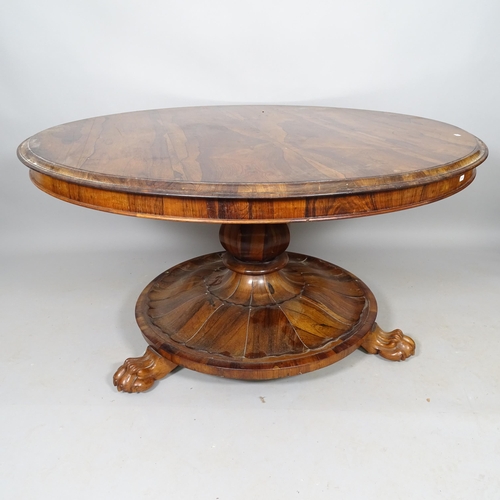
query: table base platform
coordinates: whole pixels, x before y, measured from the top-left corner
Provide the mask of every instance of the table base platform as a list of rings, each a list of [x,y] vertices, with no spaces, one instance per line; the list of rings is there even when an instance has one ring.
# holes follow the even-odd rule
[[[180,264],[163,273],[149,284],[139,298],[136,309],[137,322],[149,346],[142,357],[127,359],[114,375],[114,383],[121,392],[143,392],[178,366],[208,374],[237,379],[264,380],[303,374],[329,365],[344,358],[358,348],[391,360],[403,360],[414,353],[415,343],[399,330],[385,332],[376,325],[377,304],[373,294],[363,282],[346,270],[317,258],[285,251],[290,240],[287,224],[237,225],[221,226],[220,239],[226,252],[209,254]]]

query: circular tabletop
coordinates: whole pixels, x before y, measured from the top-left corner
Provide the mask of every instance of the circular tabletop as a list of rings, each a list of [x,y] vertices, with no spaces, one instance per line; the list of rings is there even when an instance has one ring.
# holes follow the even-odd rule
[[[349,217],[396,210],[434,201],[459,191],[473,180],[475,167],[487,158],[487,148],[478,138],[456,127],[440,122],[407,115],[350,109],[300,106],[258,106],[254,105],[177,108],[134,112],[86,119],[50,128],[31,137],[19,145],[18,156],[32,171],[32,179],[38,187],[59,198],[93,208],[127,214],[166,219],[238,222],[285,221]]]

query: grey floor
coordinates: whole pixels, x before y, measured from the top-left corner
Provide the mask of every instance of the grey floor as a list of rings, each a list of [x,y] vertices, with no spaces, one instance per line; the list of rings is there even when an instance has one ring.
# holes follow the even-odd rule
[[[117,393],[111,382],[113,373],[126,357],[142,354],[145,346],[133,317],[134,302],[144,286],[160,272],[184,259],[219,248],[214,226],[166,223],[167,232],[149,245],[113,241],[112,225],[122,236],[127,228],[151,236],[162,223],[105,215],[49,200],[69,212],[51,232],[61,235],[57,245],[42,240],[8,251],[2,257],[2,347],[0,354],[0,498],[142,499],[147,498],[202,499],[417,499],[500,499],[500,394],[499,341],[500,251],[496,242],[435,235],[433,246],[398,234],[391,239],[350,237],[368,223],[353,220],[338,224],[353,231],[337,234],[332,223],[292,226],[292,250],[313,253],[350,270],[369,285],[379,301],[379,324],[388,329],[401,328],[418,342],[416,357],[397,364],[358,351],[337,364],[303,376],[266,382],[248,382],[220,379],[183,369],[156,384],[148,393],[134,395]],[[67,237],[73,211],[85,213],[84,234]],[[106,220],[99,241],[86,241],[100,231],[94,221]],[[390,236],[390,219],[386,216],[382,225]],[[42,216],[39,231],[45,230]]]

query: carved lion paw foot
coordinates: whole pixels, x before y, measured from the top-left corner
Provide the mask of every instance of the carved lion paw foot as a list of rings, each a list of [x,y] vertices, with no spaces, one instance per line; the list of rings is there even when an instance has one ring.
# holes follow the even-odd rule
[[[411,356],[415,353],[415,342],[409,337],[405,335],[398,329],[388,332],[383,331],[376,323],[373,329],[363,340],[361,347],[370,354],[378,354],[386,359],[393,361],[399,361],[404,360]]]
[[[161,356],[149,346],[143,356],[135,358],[130,358],[126,359],[122,366],[118,369],[113,378],[113,382],[119,391],[131,393],[136,393],[146,391],[154,384],[155,380],[161,379],[178,366]]]

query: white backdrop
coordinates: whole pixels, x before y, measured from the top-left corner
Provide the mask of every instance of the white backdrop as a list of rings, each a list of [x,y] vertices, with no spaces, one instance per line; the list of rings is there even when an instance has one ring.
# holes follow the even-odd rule
[[[498,360],[500,275],[499,183],[500,135],[500,0],[256,0],[164,1],[154,0],[2,0],[0,8],[0,498],[129,499],[287,499],[498,499],[500,384]],[[340,106],[413,114],[452,123],[484,139],[491,152],[472,185],[451,198],[416,209],[361,219],[292,225],[292,249],[321,257],[345,267],[364,280],[378,298],[380,325],[386,329],[400,328],[417,340],[417,356],[404,363],[390,363],[357,351],[342,362],[312,373],[262,384],[225,380],[183,369],[140,396],[115,393],[111,376],[126,357],[140,355],[145,347],[132,315],[137,295],[155,276],[184,259],[219,249],[217,226],[138,219],[89,210],[53,199],[30,185],[27,168],[14,156],[19,142],[47,127],[92,116],[150,108],[233,103],[272,103]]]
[[[194,253],[217,249],[216,228],[181,228],[179,224],[137,220],[73,207],[38,192],[28,181],[27,170],[15,158],[15,148],[24,138],[52,125],[98,115],[150,108],[231,103],[293,103],[361,108],[413,114],[452,123],[482,138],[490,148],[490,159],[479,168],[477,180],[465,192],[439,203],[401,213],[319,225],[294,225],[292,247],[307,239],[311,253],[320,253],[328,234],[348,245],[367,240],[374,244],[460,244],[468,242],[496,242],[500,234],[497,223],[499,204],[497,193],[500,126],[498,122],[500,94],[500,5],[496,0],[340,1],[180,1],[43,1],[21,0],[3,4],[0,17],[1,63],[0,106],[2,129],[0,150],[2,175],[0,206],[5,249],[99,247],[106,245],[164,245],[173,237],[180,237],[186,247],[198,246]]]

